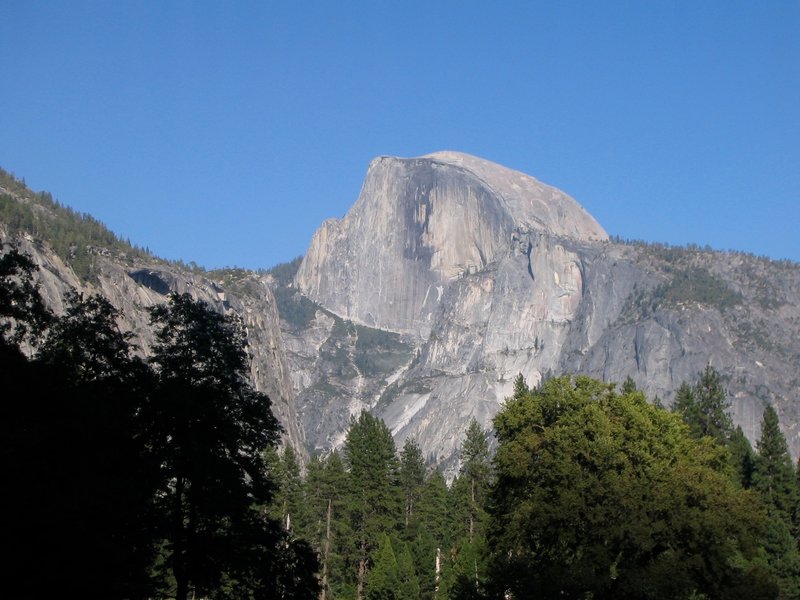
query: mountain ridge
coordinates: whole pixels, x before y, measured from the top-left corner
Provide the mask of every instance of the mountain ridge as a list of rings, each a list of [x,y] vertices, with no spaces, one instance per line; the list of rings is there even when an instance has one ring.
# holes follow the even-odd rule
[[[74,272],[79,244],[62,245],[63,259],[46,246],[47,229],[38,237],[6,222],[0,236],[15,239],[41,263],[50,301],[57,305],[67,285],[108,296],[120,308],[142,315],[145,305],[165,299],[164,291],[188,290],[222,310],[240,311],[247,323],[254,360],[253,377],[271,394],[290,443],[303,451],[325,451],[340,443],[350,417],[365,408],[384,418],[398,441],[415,436],[430,462],[455,469],[461,435],[472,416],[487,427],[519,372],[533,385],[553,373],[583,373],[609,381],[622,381],[630,375],[650,398],[659,397],[668,404],[681,381],[692,381],[709,362],[726,378],[734,419],[755,441],[764,405],[774,404],[794,457],[800,449],[800,379],[795,365],[800,364],[800,265],[741,253],[610,240],[592,217],[582,236],[544,223],[519,223],[503,205],[503,193],[482,178],[442,162],[483,160],[449,151],[410,159],[376,158],[370,165],[384,165],[366,178],[359,199],[373,211],[357,212],[352,232],[338,219],[325,221],[293,276],[230,269],[211,272],[91,243],[80,237],[90,267],[86,281]],[[0,200],[19,199],[21,193],[0,182]],[[143,316],[135,316],[130,328],[146,329]],[[574,204],[566,214],[589,213],[564,193]],[[532,177],[489,163],[511,177]],[[367,195],[381,192],[384,205]]]

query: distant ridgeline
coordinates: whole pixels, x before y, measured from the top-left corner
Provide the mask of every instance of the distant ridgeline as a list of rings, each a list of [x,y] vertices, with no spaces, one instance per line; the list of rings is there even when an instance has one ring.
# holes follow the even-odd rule
[[[132,265],[136,259],[176,266],[182,269],[196,273],[206,273],[205,269],[192,261],[186,263],[181,260],[168,260],[157,257],[149,248],[139,246],[119,237],[100,221],[87,213],[82,213],[62,204],[48,192],[34,192],[27,187],[25,181],[0,168],[0,222],[6,225],[12,233],[28,234],[34,238],[46,241],[57,255],[68,264],[82,281],[91,281],[94,276],[94,265],[93,256],[99,254],[109,255],[122,263]],[[218,274],[222,275],[228,269],[220,269]]]
[[[88,214],[78,212],[61,204],[47,192],[32,192],[24,182],[5,170],[0,169],[0,220],[14,232],[28,234],[38,239],[46,240],[59,257],[72,267],[76,274],[83,280],[89,280],[92,276],[92,255],[101,252],[113,253],[118,259],[131,261],[135,258],[155,259],[150,250],[131,244],[129,240],[122,240],[101,222]]]
[[[733,289],[720,277],[708,270],[716,256],[726,255],[742,263],[743,283],[755,290],[757,304],[763,309],[775,309],[782,305],[780,290],[771,281],[771,273],[767,273],[766,269],[790,272],[797,269],[799,264],[789,259],[776,259],[735,250],[718,251],[707,245],[688,244],[681,246],[626,239],[616,236],[610,236],[614,243],[635,247],[639,253],[639,261],[647,263],[670,277],[669,281],[652,289],[639,291],[630,301],[623,312],[623,316],[633,320],[650,316],[660,308],[675,308],[688,303],[696,303],[717,308],[723,312],[747,302],[741,292]]]

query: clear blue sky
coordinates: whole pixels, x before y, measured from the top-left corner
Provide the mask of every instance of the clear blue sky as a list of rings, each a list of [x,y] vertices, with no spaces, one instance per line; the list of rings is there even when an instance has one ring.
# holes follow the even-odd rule
[[[2,0],[0,10],[0,165],[78,210],[91,213],[119,234],[166,257],[195,261],[206,266],[266,267],[304,253],[313,233],[325,218],[342,216],[357,197],[370,158],[383,154],[413,156],[444,149],[466,151],[523,171],[572,194],[613,235],[679,244],[691,242],[800,261],[800,1],[569,2],[404,1],[328,2],[107,2]]]

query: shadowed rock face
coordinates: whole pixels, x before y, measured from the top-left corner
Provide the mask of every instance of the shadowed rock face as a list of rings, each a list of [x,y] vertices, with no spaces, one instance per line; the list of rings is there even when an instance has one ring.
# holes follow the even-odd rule
[[[296,287],[324,308],[306,330],[285,331],[308,442],[319,450],[341,442],[347,416],[367,408],[383,417],[399,442],[414,435],[431,461],[453,466],[463,432],[473,415],[487,428],[520,373],[534,386],[548,373],[583,373],[609,381],[622,381],[630,375],[651,398],[657,395],[668,405],[681,381],[693,382],[708,362],[720,371],[733,401],[732,414],[752,440],[757,437],[764,404],[775,404],[794,454],[800,449],[798,391],[800,387],[800,271],[796,265],[728,253],[611,243],[602,228],[570,197],[523,174],[468,155],[445,152],[410,159],[382,157],[371,162],[359,199],[343,219],[326,221],[316,234],[295,278]],[[336,337],[332,316],[399,333],[409,346],[409,361],[379,373],[363,373],[352,358],[355,341]]]
[[[86,295],[99,294],[108,299],[124,315],[119,328],[133,333],[138,352],[143,356],[148,356],[155,337],[149,323],[148,307],[166,302],[170,293],[188,293],[221,313],[234,313],[240,316],[246,329],[248,349],[251,359],[250,376],[255,388],[271,397],[273,412],[283,426],[285,441],[306,456],[306,440],[295,408],[295,395],[285,357],[274,298],[264,278],[254,274],[245,275],[246,281],[239,282],[240,294],[230,293],[217,282],[164,263],[129,265],[106,252],[98,252],[94,257],[95,278],[91,284],[81,280],[45,243],[25,236],[16,239],[21,251],[30,256],[39,267],[35,275],[45,302],[57,314],[63,313],[66,294],[72,289]],[[0,240],[11,240],[9,234],[0,223]]]

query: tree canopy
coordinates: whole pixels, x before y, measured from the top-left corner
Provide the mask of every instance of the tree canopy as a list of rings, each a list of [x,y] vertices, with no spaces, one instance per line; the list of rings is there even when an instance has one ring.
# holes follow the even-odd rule
[[[615,386],[584,377],[555,377],[539,388],[510,398],[494,421],[499,444],[495,460],[497,482],[492,492],[490,538],[493,583],[497,591],[510,591],[515,598],[545,597],[584,598],[684,598],[697,593],[719,598],[746,591],[756,597],[765,590],[764,573],[757,560],[765,515],[755,495],[736,486],[725,472],[725,450],[709,439],[694,440],[678,417],[648,403],[640,392],[616,393]]]

